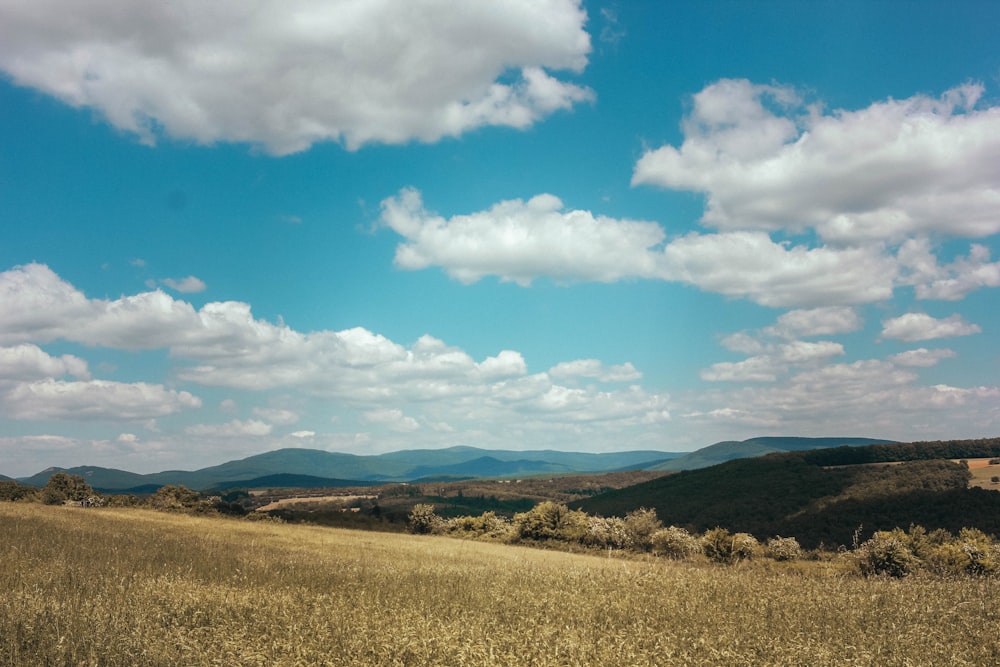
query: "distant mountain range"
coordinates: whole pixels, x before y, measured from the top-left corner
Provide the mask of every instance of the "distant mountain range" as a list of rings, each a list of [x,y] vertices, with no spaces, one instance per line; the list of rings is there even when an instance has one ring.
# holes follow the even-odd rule
[[[780,451],[796,451],[848,445],[859,446],[891,442],[864,438],[824,438],[764,437],[738,442],[729,441],[717,443],[691,453],[673,453],[647,450],[596,454],[547,450],[535,451],[492,450],[461,446],[442,449],[407,450],[368,456],[295,448],[277,450],[193,471],[175,470],[145,474],[100,467],[49,468],[33,476],[17,479],[20,483],[42,487],[54,473],[63,472],[83,476],[94,489],[107,492],[151,493],[163,485],[180,485],[200,491],[233,488],[362,486],[382,483],[500,477],[601,473],[634,470],[680,471],[706,467],[730,460],[757,456]]]
[[[652,467],[651,470],[676,471],[700,469],[735,459],[752,458],[783,451],[804,451],[845,446],[858,447],[880,444],[889,444],[895,441],[853,437],[822,437],[816,438],[794,437],[759,437],[741,441],[722,441]]]
[[[429,479],[465,479],[472,478],[597,473],[651,468],[683,454],[654,451],[634,451],[597,454],[573,452],[488,450],[461,446],[435,450],[409,450],[366,456],[296,448],[282,449],[193,471],[176,470],[145,474],[100,467],[49,468],[33,476],[18,479],[19,483],[42,487],[54,473],[63,472],[83,476],[94,489],[110,492],[149,493],[164,485],[180,485],[197,490],[225,489],[237,487],[256,488],[281,486],[312,487],[358,486],[380,483],[425,481]]]

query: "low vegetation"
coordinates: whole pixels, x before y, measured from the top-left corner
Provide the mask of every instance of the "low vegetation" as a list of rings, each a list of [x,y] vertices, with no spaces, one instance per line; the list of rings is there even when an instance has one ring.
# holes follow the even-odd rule
[[[691,534],[659,528],[650,535],[651,554],[613,551],[597,555],[515,547],[475,540],[354,531],[131,508],[81,508],[18,502],[0,504],[0,664],[21,667],[40,665],[380,665],[982,665],[1000,662],[1000,597],[979,577],[953,577],[918,571],[901,578],[860,576],[852,553],[780,563],[767,557],[767,549],[792,546],[787,542],[750,546],[754,557],[725,566],[710,563],[703,554],[678,560],[650,555],[690,543]],[[519,525],[542,536],[554,525],[576,532],[582,528],[574,511],[550,507]],[[901,539],[915,557],[934,549],[936,536],[911,530]],[[644,536],[652,518],[648,513],[634,517],[632,527]],[[720,532],[715,540],[720,547],[730,538]]]

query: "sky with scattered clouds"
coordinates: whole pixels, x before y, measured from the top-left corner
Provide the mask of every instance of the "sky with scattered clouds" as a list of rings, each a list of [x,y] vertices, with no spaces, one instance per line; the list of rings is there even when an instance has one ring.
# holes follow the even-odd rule
[[[989,1],[580,2],[576,0],[233,1],[0,0],[0,473],[22,477],[49,466],[98,465],[141,472],[202,467],[282,447],[305,447],[360,454],[457,445],[512,449],[690,451],[720,440],[769,435],[860,436],[919,441],[1000,435],[1000,91],[999,4]]]

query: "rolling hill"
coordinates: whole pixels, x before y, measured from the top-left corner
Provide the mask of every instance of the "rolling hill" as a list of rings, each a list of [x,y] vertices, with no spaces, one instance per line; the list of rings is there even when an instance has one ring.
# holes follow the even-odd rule
[[[816,438],[794,437],[758,437],[742,441],[724,441],[713,444],[686,455],[666,461],[652,468],[653,470],[670,471],[692,470],[707,467],[735,459],[757,457],[784,451],[800,451],[848,446],[856,447],[890,443],[894,441],[867,438],[845,437],[824,437]]]
[[[969,469],[951,459],[1000,456],[1000,439],[879,445],[772,453],[762,457],[737,459],[704,468],[682,472],[601,494],[572,505],[589,513],[616,517],[641,507],[654,508],[664,524],[673,524],[700,532],[717,527],[754,534],[762,540],[775,535],[795,536],[805,547],[840,545],[850,545],[858,529],[866,539],[873,531],[918,524],[929,530],[940,528],[955,532],[964,527],[973,527],[1000,536],[1000,492],[968,487]]]
[[[653,451],[635,451],[599,454],[573,452],[539,451],[486,450],[469,447],[454,447],[440,450],[410,450],[367,456],[294,448],[277,450],[193,471],[174,470],[142,475],[125,471],[91,466],[68,468],[49,468],[33,476],[19,479],[21,483],[41,488],[56,471],[83,476],[92,487],[101,491],[147,493],[163,485],[180,485],[197,490],[285,485],[291,486],[291,479],[304,476],[307,487],[320,484],[319,480],[329,481],[328,486],[361,485],[368,483],[410,481],[431,477],[454,478],[522,476],[614,472],[652,467],[681,454]]]

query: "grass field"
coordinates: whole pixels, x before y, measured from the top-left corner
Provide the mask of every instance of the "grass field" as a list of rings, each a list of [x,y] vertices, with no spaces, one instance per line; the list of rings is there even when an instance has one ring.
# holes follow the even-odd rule
[[[1000,663],[1000,598],[996,579],[910,577],[900,580],[864,579],[838,561],[781,564],[765,561],[730,567],[652,559],[622,559],[449,539],[188,516],[132,509],[83,509],[0,502],[0,664],[12,667],[50,665],[263,665],[837,665],[983,665]]]
[[[991,481],[993,477],[1000,477],[1000,464],[990,464],[990,460],[995,462],[996,458],[982,458],[978,459],[967,459],[966,461],[972,477],[968,485],[990,490],[996,490],[1000,491],[1000,483]]]

